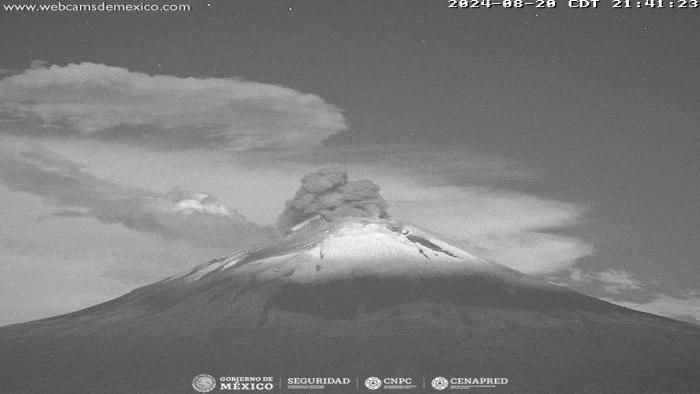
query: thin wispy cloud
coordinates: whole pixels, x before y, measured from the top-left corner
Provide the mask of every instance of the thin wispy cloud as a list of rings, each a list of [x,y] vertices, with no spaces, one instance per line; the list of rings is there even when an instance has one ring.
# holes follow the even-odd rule
[[[175,189],[163,194],[143,189],[128,188],[99,178],[82,170],[80,165],[65,159],[44,148],[34,146],[27,150],[0,149],[0,183],[12,190],[29,193],[39,197],[48,204],[59,208],[55,212],[41,217],[42,220],[53,218],[93,218],[103,223],[119,224],[134,230],[175,240],[182,239],[203,246],[240,248],[251,243],[261,242],[269,237],[272,231],[249,222],[235,210],[217,201],[215,197],[208,194]]]
[[[606,298],[605,300],[612,303],[632,309],[680,320],[687,321],[696,324],[700,324],[700,299],[696,296],[680,297],[675,297],[664,294],[657,294],[651,301],[639,303],[635,302],[623,301]]]
[[[604,284],[603,289],[607,292],[613,294],[618,294],[623,290],[629,291],[630,290],[637,290],[642,289],[643,283],[633,278],[632,275],[624,270],[617,270],[612,269],[596,273],[594,278]]]
[[[130,71],[124,68],[91,63],[70,64],[63,67],[37,63],[20,74],[8,76],[0,80],[0,116],[5,122],[5,132],[38,136],[68,136],[134,142],[157,148],[179,149],[184,148],[205,148],[238,150],[307,148],[315,145],[346,128],[344,117],[337,108],[315,95],[302,93],[285,87],[230,78],[185,78],[169,75],[152,75]]]
[[[573,268],[567,276],[556,278],[550,278],[552,283],[562,286],[580,286],[593,284],[599,286],[605,292],[609,294],[619,294],[623,291],[629,291],[642,290],[646,284],[639,280],[634,278],[632,274],[622,269],[610,269],[598,272],[585,272],[581,269],[577,268]]]
[[[424,186],[387,180],[379,183],[389,204],[392,216],[403,218],[447,236],[456,242],[479,255],[523,272],[534,274],[546,274],[568,270],[576,264],[578,259],[593,254],[596,248],[580,239],[551,233],[554,229],[566,228],[580,224],[588,212],[587,206],[547,199],[526,194],[474,186]]]
[[[486,183],[505,180],[526,182],[536,180],[537,173],[508,158],[467,152],[463,147],[437,146],[412,143],[397,143],[391,142],[342,145],[335,143],[331,137],[327,143],[309,151],[301,152],[290,151],[284,152],[243,152],[235,158],[240,161],[244,160],[256,166],[264,167],[274,160],[281,160],[302,165],[312,164],[319,167],[326,166],[330,163],[340,163],[374,168],[374,172],[401,177],[420,177],[422,183],[430,185],[447,185],[457,183]]]

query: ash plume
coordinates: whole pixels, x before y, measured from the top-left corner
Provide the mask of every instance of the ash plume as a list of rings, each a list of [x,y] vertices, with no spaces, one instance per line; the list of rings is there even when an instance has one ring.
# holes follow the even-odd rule
[[[301,179],[301,186],[292,200],[287,200],[285,209],[278,218],[277,225],[282,230],[286,230],[303,221],[318,215],[329,221],[344,217],[389,218],[387,211],[388,203],[379,195],[379,187],[372,181],[365,179],[357,181],[348,181],[348,175],[345,169],[336,166],[323,168],[315,172],[307,174]]]

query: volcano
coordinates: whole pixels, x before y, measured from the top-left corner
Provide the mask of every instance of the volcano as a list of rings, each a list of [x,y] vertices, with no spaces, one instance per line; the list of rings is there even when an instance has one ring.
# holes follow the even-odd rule
[[[467,253],[416,226],[386,219],[346,218],[330,222],[315,217],[295,227],[277,243],[207,262],[188,272],[132,291],[117,299],[70,314],[0,328],[0,393],[97,393],[151,394],[194,393],[193,378],[203,373],[215,376],[274,376],[275,391],[305,392],[284,387],[287,377],[351,378],[353,384],[333,387],[324,392],[363,392],[366,377],[412,377],[417,387],[411,392],[439,392],[429,384],[435,377],[500,378],[502,385],[470,388],[487,393],[700,393],[700,327],[620,307],[537,279]],[[452,385],[442,392],[461,391]]]

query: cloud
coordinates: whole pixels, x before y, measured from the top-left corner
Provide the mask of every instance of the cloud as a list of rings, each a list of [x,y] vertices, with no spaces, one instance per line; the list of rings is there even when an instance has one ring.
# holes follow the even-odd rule
[[[575,265],[578,259],[593,254],[596,250],[593,246],[573,237],[569,237],[547,233],[540,233],[536,231],[524,231],[519,233],[515,232],[489,233],[476,235],[468,240],[472,247],[480,253],[481,257],[490,258],[500,263],[525,273],[539,275],[551,273],[567,269]]]
[[[0,182],[11,190],[20,191],[39,196],[54,206],[73,207],[89,207],[96,206],[107,200],[116,200],[138,195],[144,192],[140,190],[124,188],[83,172],[80,165],[59,156],[50,151],[35,145],[28,149],[15,149],[7,144],[0,145]]]
[[[604,284],[603,289],[607,292],[613,294],[619,294],[621,290],[637,290],[641,289],[643,285],[640,281],[633,279],[629,273],[623,270],[619,270],[609,269],[609,270],[597,273],[593,275],[594,279]]]
[[[347,170],[337,167],[327,167],[314,172],[306,174],[301,180],[301,186],[292,200],[287,201],[285,209],[278,219],[278,227],[283,230],[288,229],[301,222],[316,215],[320,215],[328,220],[349,216],[360,217],[383,218],[389,217],[386,211],[387,203],[379,194],[379,188],[374,182],[365,179],[358,181],[348,181]]]
[[[74,218],[79,217],[92,217],[103,223],[121,224],[135,230],[159,235],[168,239],[185,239],[200,245],[220,247],[240,247],[250,241],[259,242],[272,235],[272,230],[267,230],[248,222],[245,217],[229,207],[219,203],[215,197],[207,194],[184,191],[176,188],[164,194],[149,194],[106,202],[84,212],[73,210],[60,210],[54,213],[50,217]]]
[[[573,268],[568,276],[563,278],[552,278],[552,283],[562,286],[574,286],[587,285],[593,283],[601,285],[604,291],[611,294],[619,294],[621,290],[640,290],[647,285],[636,279],[632,278],[632,275],[623,269],[609,269],[605,271],[591,273],[587,273],[577,268]]]
[[[245,217],[226,205],[219,203],[215,197],[204,193],[197,193],[176,189],[163,193],[124,187],[85,173],[78,164],[69,161],[43,148],[36,146],[30,149],[12,152],[7,149],[0,149],[0,182],[11,190],[25,192],[38,196],[47,203],[62,208],[40,218],[93,218],[103,223],[117,223],[134,230],[157,235],[170,240],[181,239],[202,246],[240,248],[251,243],[263,242],[271,235],[271,229],[261,227],[247,221]]]
[[[542,198],[526,194],[475,186],[428,186],[384,180],[385,188],[385,197],[391,206],[393,216],[412,222],[446,236],[459,245],[478,255],[526,273],[540,275],[569,270],[581,258],[592,254],[596,251],[593,246],[577,238],[552,233],[556,230],[578,225],[588,211],[584,206]]]
[[[609,299],[603,299],[609,302],[625,307],[636,310],[663,316],[696,324],[700,324],[700,298],[693,296],[689,296],[685,298],[677,298],[662,294],[658,294],[652,301],[645,303],[639,303]]]
[[[305,148],[317,145],[330,136],[346,128],[344,117],[337,108],[312,94],[306,94],[284,87],[229,78],[184,78],[167,75],[150,75],[101,64],[87,63],[48,67],[41,61],[20,74],[8,76],[0,80],[0,119],[11,121],[13,134],[68,136],[138,142],[160,148],[208,148],[238,150]]]

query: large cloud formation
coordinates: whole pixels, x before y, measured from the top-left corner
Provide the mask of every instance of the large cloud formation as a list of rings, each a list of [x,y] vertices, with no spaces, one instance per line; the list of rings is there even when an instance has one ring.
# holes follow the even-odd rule
[[[184,78],[168,75],[150,75],[101,64],[81,63],[63,67],[38,64],[20,74],[8,76],[0,80],[0,120],[5,123],[4,131],[34,135],[57,135],[132,141],[160,148],[214,148],[236,150],[303,148],[316,145],[328,137],[346,128],[344,117],[337,108],[315,95],[303,93],[284,87],[229,78]]]
[[[301,222],[318,214],[328,220],[333,220],[345,216],[380,218],[388,218],[386,201],[379,194],[379,187],[370,180],[348,181],[348,175],[346,170],[339,167],[327,167],[305,175],[301,181],[301,186],[292,200],[287,201],[285,209],[278,219],[278,227],[283,230],[288,229]]]
[[[204,193],[197,193],[176,189],[164,193],[124,187],[84,172],[79,164],[72,162],[41,147],[34,147],[28,150],[13,151],[7,148],[0,149],[0,183],[12,190],[30,193],[61,209],[43,217],[94,218],[101,222],[119,224],[136,231],[153,234],[167,239],[187,241],[200,246],[238,248],[267,240],[273,231],[247,221],[245,217],[226,205],[219,203],[215,197]]]

